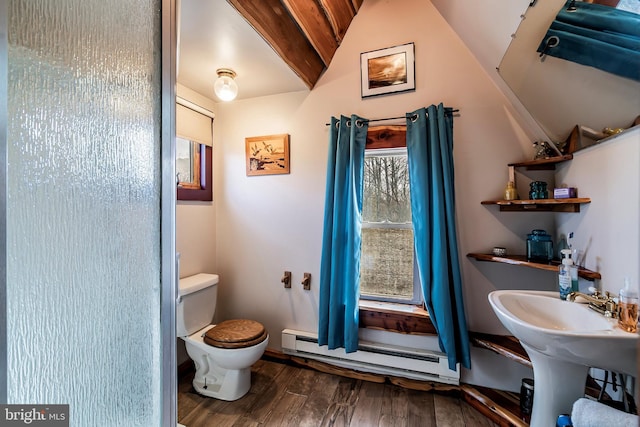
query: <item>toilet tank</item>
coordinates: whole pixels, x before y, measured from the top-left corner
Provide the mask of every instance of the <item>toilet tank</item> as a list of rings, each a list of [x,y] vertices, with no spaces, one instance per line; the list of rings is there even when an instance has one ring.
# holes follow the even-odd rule
[[[177,336],[182,337],[188,336],[211,324],[216,307],[218,275],[214,274],[201,273],[196,275],[183,278],[179,280],[178,299],[176,314]]]

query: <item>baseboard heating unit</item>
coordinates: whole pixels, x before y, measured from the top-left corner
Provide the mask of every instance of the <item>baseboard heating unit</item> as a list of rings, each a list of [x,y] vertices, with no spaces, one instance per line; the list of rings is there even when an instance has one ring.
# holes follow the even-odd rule
[[[326,346],[318,346],[317,334],[285,328],[282,332],[282,346],[284,354],[312,359],[342,367],[364,372],[403,377],[417,380],[438,382],[458,385],[460,377],[459,365],[456,366],[456,370],[449,370],[446,354],[437,352],[369,342],[360,340],[358,351],[351,353],[345,353],[344,349],[329,350]]]

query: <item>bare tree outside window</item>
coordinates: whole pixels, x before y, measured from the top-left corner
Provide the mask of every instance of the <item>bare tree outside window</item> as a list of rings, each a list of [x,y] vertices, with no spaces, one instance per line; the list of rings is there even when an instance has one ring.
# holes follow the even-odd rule
[[[373,150],[365,156],[363,204],[363,216],[360,287],[362,298],[417,303],[420,299],[414,283],[414,261],[413,230],[411,222],[410,193],[406,150]]]

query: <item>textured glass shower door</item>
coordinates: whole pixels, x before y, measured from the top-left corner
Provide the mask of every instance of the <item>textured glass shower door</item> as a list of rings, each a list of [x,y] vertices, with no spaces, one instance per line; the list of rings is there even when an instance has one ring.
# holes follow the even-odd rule
[[[163,372],[167,365],[167,340],[161,327],[161,305],[166,306],[166,279],[166,246],[173,243],[163,237],[168,224],[161,224],[161,209],[176,203],[163,199],[162,169],[167,151],[162,145],[167,119],[163,115],[166,93],[162,26],[165,20],[162,0],[0,0],[5,9],[8,32],[6,175],[6,388],[7,404],[69,404],[71,426],[154,426],[167,421],[163,399]]]

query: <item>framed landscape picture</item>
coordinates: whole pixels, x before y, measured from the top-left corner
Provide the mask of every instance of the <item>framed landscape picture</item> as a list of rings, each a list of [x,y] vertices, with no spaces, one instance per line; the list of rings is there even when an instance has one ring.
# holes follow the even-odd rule
[[[289,134],[274,135],[253,137],[245,138],[246,172],[247,176],[282,174],[290,174],[289,143]]]
[[[402,45],[368,52],[361,53],[361,88],[362,98],[373,96],[409,91],[415,90],[415,61],[414,42]]]

